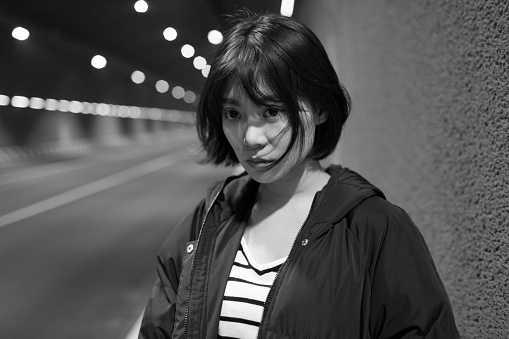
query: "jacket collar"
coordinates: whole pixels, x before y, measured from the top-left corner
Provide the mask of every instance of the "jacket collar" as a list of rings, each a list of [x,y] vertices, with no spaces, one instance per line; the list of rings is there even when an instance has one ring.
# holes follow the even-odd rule
[[[309,217],[309,223],[327,223],[334,224],[338,222],[351,210],[367,198],[374,196],[378,196],[385,199],[384,194],[377,188],[356,172],[339,165],[332,165],[326,169],[327,173],[331,176],[327,184],[317,193],[313,210]],[[231,176],[215,185],[210,188],[206,198],[206,207],[213,203],[220,204],[222,213],[222,220],[239,210],[240,201],[242,197],[253,185],[258,185],[244,172],[238,175]]]

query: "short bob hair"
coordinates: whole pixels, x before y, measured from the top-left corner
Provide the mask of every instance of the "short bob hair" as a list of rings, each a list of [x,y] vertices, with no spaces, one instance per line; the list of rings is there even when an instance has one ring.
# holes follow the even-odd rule
[[[223,131],[222,125],[223,97],[231,84],[238,80],[249,97],[255,104],[262,106],[275,98],[283,105],[288,118],[292,136],[287,150],[276,163],[280,161],[292,148],[297,141],[302,147],[305,136],[304,124],[299,113],[304,101],[313,109],[315,114],[323,110],[329,114],[327,120],[316,127],[315,138],[308,157],[318,160],[323,159],[334,151],[350,111],[350,96],[341,84],[322,44],[310,29],[295,19],[272,13],[252,13],[245,9],[228,17],[224,31],[224,39],[217,51],[201,94],[197,109],[197,132],[206,155],[204,162],[220,165],[235,166],[239,162]],[[272,92],[269,96],[260,91],[257,82],[261,77]]]

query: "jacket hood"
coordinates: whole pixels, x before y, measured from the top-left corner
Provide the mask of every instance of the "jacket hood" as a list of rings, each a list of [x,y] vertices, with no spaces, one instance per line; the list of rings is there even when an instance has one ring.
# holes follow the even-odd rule
[[[385,199],[384,194],[376,187],[356,172],[339,165],[332,165],[325,170],[331,176],[327,184],[316,194],[313,212],[309,217],[309,221],[313,223],[317,222],[335,224],[340,220],[351,210],[367,198],[374,196],[378,196]],[[239,209],[239,206],[245,202],[245,195],[255,194],[258,184],[248,176],[246,171],[238,175],[232,176],[210,188],[206,200],[206,206],[210,206],[214,201],[221,204],[223,217],[230,215]]]
[[[378,188],[373,185],[363,177],[354,171],[339,165],[332,165],[325,170],[331,177],[329,181],[317,195],[316,199],[318,199],[314,215],[320,216],[320,221],[333,224],[340,220],[350,211],[367,198],[374,196],[378,196],[385,199],[385,195]]]

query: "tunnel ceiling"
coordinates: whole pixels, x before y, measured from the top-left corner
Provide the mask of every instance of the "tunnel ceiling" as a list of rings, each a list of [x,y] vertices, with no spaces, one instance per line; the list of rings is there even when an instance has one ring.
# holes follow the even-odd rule
[[[246,7],[254,11],[269,11],[278,12],[281,2],[268,0],[246,0],[238,1],[214,0],[146,0],[149,6],[145,14],[134,11],[135,0],[89,0],[85,1],[65,0],[16,0],[0,2],[0,91],[8,95],[20,95],[75,99],[94,101],[113,101],[119,104],[159,106],[171,108],[190,109],[189,105],[172,97],[171,88],[177,85],[198,94],[205,78],[193,65],[193,58],[199,55],[210,61],[216,47],[207,40],[208,31],[219,28],[224,14],[233,12],[235,8]],[[18,25],[30,30],[30,37],[24,41],[12,39],[11,32]],[[105,68],[98,70],[90,66],[90,59],[97,54],[104,56],[108,62]],[[134,84],[130,78],[135,69],[146,73],[146,81],[141,85]],[[166,80],[170,86],[170,91],[162,94],[155,91],[154,85],[157,80]],[[187,60],[181,55],[181,46],[188,43],[195,48],[195,55]],[[166,27],[174,27],[179,34],[173,42],[164,39],[163,32]]]

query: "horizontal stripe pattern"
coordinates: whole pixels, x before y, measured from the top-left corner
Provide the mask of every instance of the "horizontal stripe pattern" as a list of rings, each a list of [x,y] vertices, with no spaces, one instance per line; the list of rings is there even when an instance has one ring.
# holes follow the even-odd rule
[[[256,338],[263,313],[263,307],[271,286],[279,268],[285,261],[286,257],[270,263],[261,265],[254,260],[250,253],[244,238],[242,238],[240,246],[235,258],[226,287],[221,310],[219,326],[219,338],[241,338],[245,339]]]

